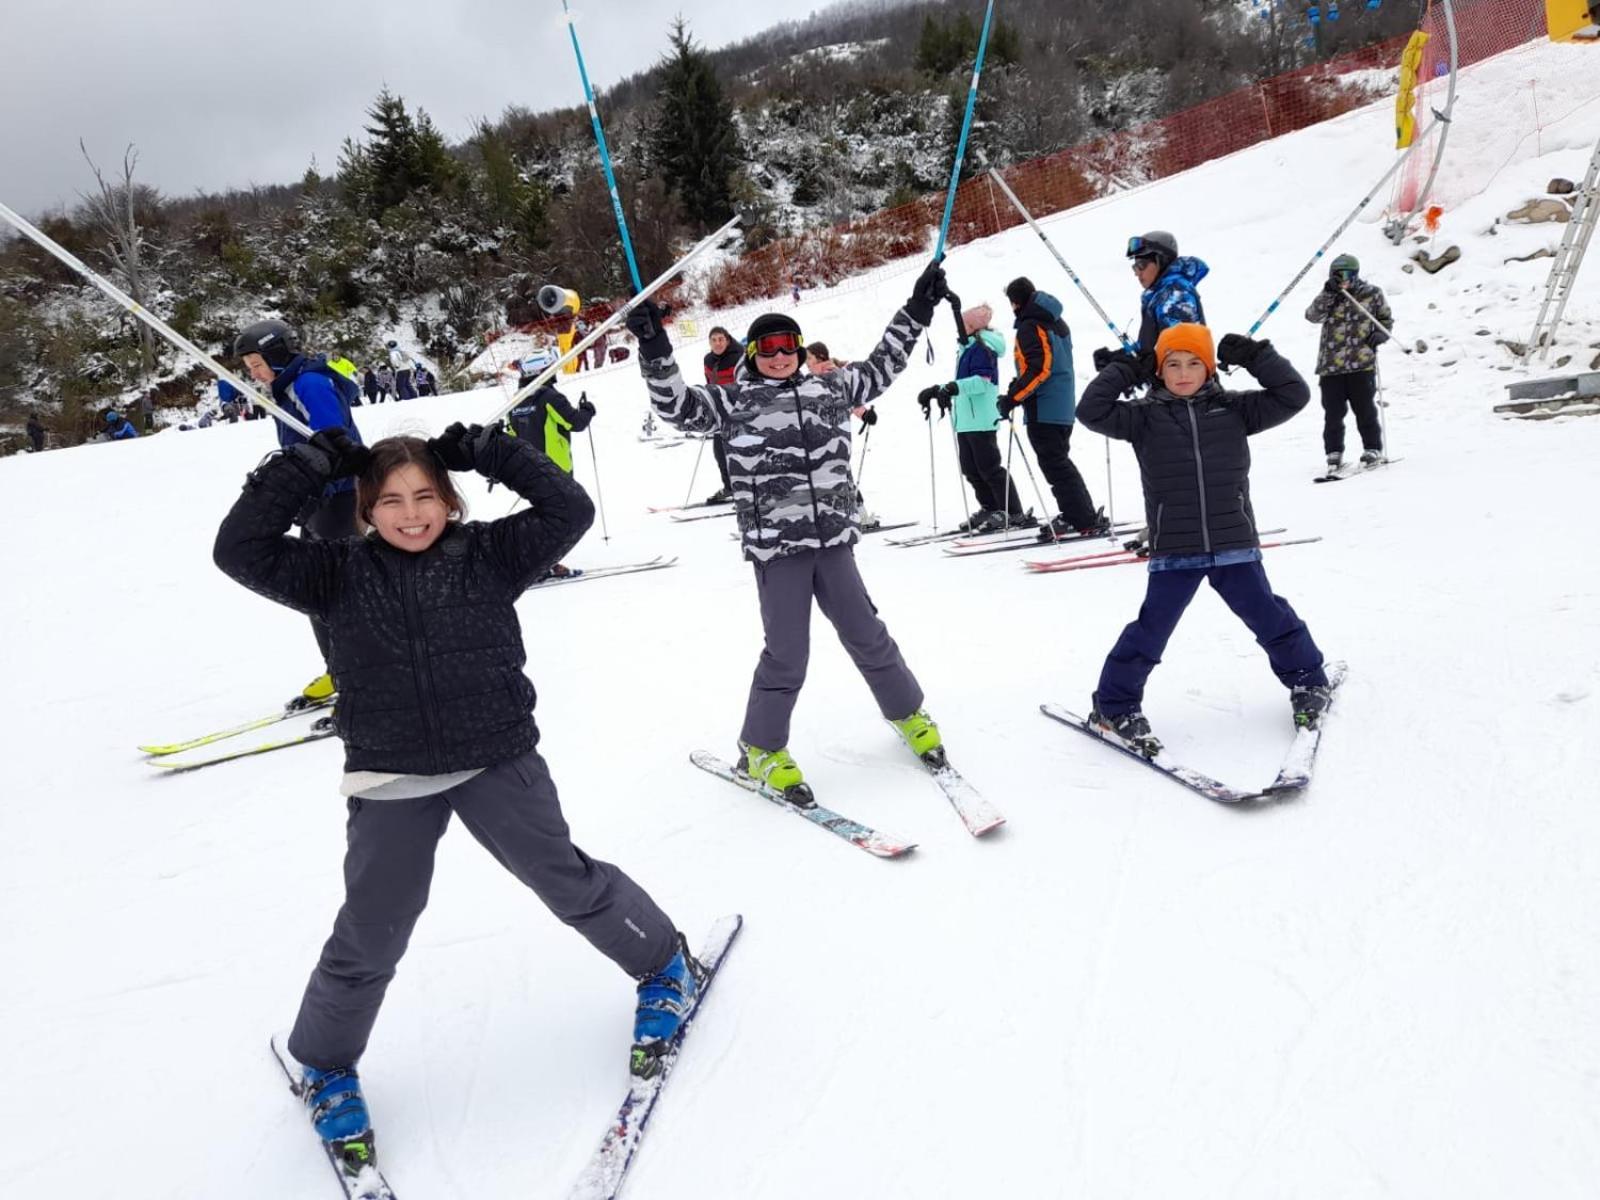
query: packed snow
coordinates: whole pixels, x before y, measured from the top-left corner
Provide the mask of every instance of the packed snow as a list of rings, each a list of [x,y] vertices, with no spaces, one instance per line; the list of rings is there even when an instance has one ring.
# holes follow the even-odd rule
[[[1491,412],[1520,371],[1496,340],[1527,337],[1549,263],[1504,261],[1560,239],[1561,227],[1494,224],[1557,175],[1581,179],[1599,122],[1597,50],[1538,44],[1465,72],[1462,102],[1490,115],[1532,77],[1558,82],[1574,110],[1445,217],[1434,250],[1458,243],[1464,257],[1438,276],[1412,272],[1372,218],[1338,241],[1387,292],[1405,345],[1382,351],[1392,467],[1334,486],[1311,485],[1322,464],[1319,405],[1254,441],[1253,499],[1261,521],[1322,542],[1265,552],[1270,578],[1350,674],[1329,720],[1315,784],[1300,800],[1245,812],[1214,805],[1039,715],[1041,701],[1085,706],[1105,653],[1143,595],[1138,566],[1032,577],[1011,554],[960,561],[867,538],[859,565],[965,775],[1010,818],[1004,831],[975,842],[897,741],[822,619],[790,744],[823,802],[920,845],[906,860],[882,862],[689,765],[691,749],[730,754],[761,637],[752,581],[724,518],[682,525],[645,509],[712,492],[715,467],[698,445],[640,442],[645,392],[631,368],[580,377],[600,415],[573,458],[607,515],[568,560],[584,567],[678,554],[674,569],[529,593],[520,604],[546,755],[579,845],[633,873],[695,941],[725,912],[748,922],[655,1117],[626,1194],[660,1198],[961,1197],[1592,1198],[1600,1172],[1600,879],[1592,849],[1600,840],[1600,569],[1591,528],[1600,419],[1517,422]],[[267,424],[242,424],[0,461],[9,768],[0,820],[0,1004],[12,1047],[0,1112],[0,1195],[154,1200],[336,1196],[335,1184],[266,1047],[289,1021],[341,898],[340,748],[331,741],[165,778],[134,750],[269,712],[321,669],[306,621],[235,586],[210,564],[211,538],[247,471],[271,446]],[[564,1196],[623,1096],[634,987],[457,829],[442,841],[432,897],[361,1065],[387,1175],[405,1197]],[[1134,321],[1137,288],[1120,251],[1129,233],[1166,227],[1213,268],[1202,295],[1217,330],[1244,330],[1392,161],[1389,107],[1376,106],[1043,223],[1117,322]],[[1208,591],[1187,613],[1145,707],[1175,757],[1231,783],[1269,779],[1292,734],[1287,698],[1246,631]],[[930,519],[929,440],[913,396],[952,372],[955,340],[945,312],[879,410],[862,482],[885,520]],[[1022,272],[1066,301],[1081,386],[1105,331],[1029,230],[953,251],[948,276],[965,301],[1004,308],[1003,284]],[[921,264],[894,279],[800,304],[797,318],[841,358],[865,356]],[[359,410],[366,439],[488,417],[506,397],[495,389]],[[1097,437],[1080,428],[1072,446],[1096,499],[1126,519],[1139,508],[1134,457]],[[1600,344],[1600,264],[1587,265],[1558,351],[1584,369]],[[1318,335],[1300,316],[1323,277],[1320,266],[1263,329],[1309,376]],[[932,429],[939,524],[962,514],[951,435]],[[1450,148],[1465,163],[1494,123],[1459,121]],[[471,479],[474,516],[500,516],[509,498]],[[678,356],[694,378],[704,342]]]

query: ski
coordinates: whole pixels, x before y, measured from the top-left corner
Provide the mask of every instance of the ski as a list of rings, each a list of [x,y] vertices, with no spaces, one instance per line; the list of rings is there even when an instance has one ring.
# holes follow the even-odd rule
[[[642,562],[587,569],[574,569],[570,575],[553,577],[533,585],[529,590],[540,590],[555,586],[632,573],[662,569],[673,566],[678,562],[677,556],[670,557],[659,556]]]
[[[970,834],[980,838],[1004,825],[1007,820],[993,804],[988,801],[949,763],[941,748],[931,753],[932,759],[919,759],[948,799]]]
[[[1314,483],[1337,482],[1372,472],[1377,469],[1403,460],[1398,458],[1391,459],[1385,458],[1372,463],[1363,463],[1359,461],[1344,465],[1321,476],[1312,478]]]
[[[971,535],[971,530],[958,529],[925,534],[902,538],[888,539],[888,543],[897,547],[908,548]]]
[[[1042,552],[1055,547],[1119,537],[1129,533],[1137,533],[1143,526],[1137,523],[1117,526],[1104,533],[1063,535],[1049,540],[1040,540],[1035,531],[1026,536],[1019,536],[1014,533],[1004,540],[994,541],[968,541],[958,540],[941,548],[946,555],[959,558],[1030,549]]]
[[[676,512],[707,508],[719,508],[731,506],[732,500],[712,502],[708,501],[691,502],[686,504],[662,506],[649,506],[647,510],[651,513]]]
[[[732,517],[736,515],[735,511],[730,507],[722,511],[684,514],[676,513],[669,514],[672,521],[682,523]]]
[[[1059,705],[1041,703],[1040,710],[1048,717],[1070,728],[1076,729],[1211,800],[1228,805],[1261,797],[1262,793],[1237,790],[1193,769],[1174,762],[1163,753],[1152,758],[1138,752],[1113,734],[1094,726],[1086,719]]]
[[[1032,570],[1038,570],[1048,567],[1052,569],[1069,569],[1061,564],[1074,563],[1088,563],[1098,560],[1115,558],[1119,560],[1126,556],[1130,556],[1139,561],[1148,561],[1150,556],[1147,550],[1136,548],[1139,544],[1137,540],[1122,543],[1121,548],[1086,554],[1079,554],[1060,559],[1042,560],[1030,560],[1027,564]],[[1286,532],[1285,527],[1259,531],[1259,536],[1264,537],[1280,534]],[[1273,545],[1294,543],[1270,543]]]
[[[809,807],[801,807],[764,788],[761,784],[710,753],[698,750],[691,753],[690,759],[693,764],[709,773],[754,793],[824,829],[877,857],[890,859],[900,857],[912,851],[916,845],[879,832],[818,804]]]
[[[695,957],[705,970],[693,1005],[686,1014],[669,1050],[656,1060],[657,1068],[649,1078],[631,1077],[628,1092],[608,1126],[600,1144],[569,1192],[569,1200],[614,1200],[635,1157],[655,1105],[679,1056],[685,1039],[704,1002],[728,952],[742,928],[743,917],[737,914],[720,919]]]
[[[153,758],[147,761],[152,766],[173,774],[206,767],[275,751],[336,736],[336,731],[330,726],[326,728],[316,729],[301,735],[270,741],[246,748],[223,752],[199,759],[175,759],[171,757]]]
[[[1330,706],[1315,725],[1297,729],[1296,735],[1273,782],[1264,790],[1266,795],[1277,796],[1296,793],[1308,787],[1312,778],[1316,757],[1327,715],[1331,712],[1332,702],[1330,697]],[[1335,696],[1347,673],[1347,664],[1341,661],[1324,665],[1330,690]]]
[[[1031,560],[1022,564],[1029,572],[1040,574],[1150,562],[1149,556],[1121,550],[1090,555],[1081,555],[1062,560]],[[1323,540],[1320,536],[1309,537],[1259,543],[1259,549],[1265,549],[1314,543]]]
[[[202,735],[178,743],[155,745],[142,745],[137,747],[141,752],[154,757],[170,755],[234,737],[247,732],[266,727],[303,714],[331,706],[336,701],[333,696],[292,709],[286,708],[272,715],[245,722],[230,728]]]
[[[371,1133],[364,1137],[338,1142],[328,1142],[319,1140],[348,1200],[395,1200],[395,1194],[374,1161]],[[274,1059],[284,1074],[293,1095],[304,1104],[304,1096],[300,1074],[275,1035],[269,1042]]]
[[[912,527],[920,522],[914,521],[883,524],[872,526],[860,526],[860,533],[864,536]]]

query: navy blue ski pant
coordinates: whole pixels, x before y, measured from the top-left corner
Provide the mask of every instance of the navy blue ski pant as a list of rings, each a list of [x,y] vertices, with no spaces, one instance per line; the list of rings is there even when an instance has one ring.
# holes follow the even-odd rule
[[[1146,680],[1158,664],[1175,627],[1205,579],[1229,607],[1246,625],[1266,652],[1273,671],[1286,687],[1326,684],[1322,655],[1306,626],[1287,601],[1273,593],[1261,562],[1257,561],[1219,567],[1153,571],[1148,576],[1147,592],[1137,620],[1127,625],[1105,661],[1094,700],[1101,715],[1116,716],[1140,709]]]

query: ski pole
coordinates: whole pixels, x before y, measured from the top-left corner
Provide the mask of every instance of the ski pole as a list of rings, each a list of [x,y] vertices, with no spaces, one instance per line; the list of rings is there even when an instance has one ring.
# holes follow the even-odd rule
[[[75,256],[5,204],[0,203],[0,218],[78,274],[178,349],[193,357],[197,363],[217,378],[230,384],[250,403],[257,404],[273,413],[277,419],[304,437],[310,438],[315,432],[297,417],[280,407],[271,396],[261,393],[250,383],[217,362],[187,338],[177,332],[113,284],[93,271]]]
[[[555,377],[567,363],[588,349],[597,340],[622,323],[631,312],[678,276],[690,263],[736,228],[744,218],[738,214],[693,247],[666,270],[581,340],[576,342],[517,393],[493,415],[490,421],[500,421],[520,402],[537,391]]]
[[[991,169],[989,173],[990,177],[1000,188],[1057,262],[1063,269],[1110,331],[1125,349],[1132,350],[1132,344],[1111,320],[1100,304],[1068,263],[999,173]]]
[[[1107,480],[1107,503],[1106,510],[1108,523],[1115,527],[1114,491],[1112,475],[1111,438],[1105,438],[1105,460]]]
[[[1380,435],[1382,446],[1382,453],[1384,461],[1389,461],[1390,442],[1387,434],[1386,411],[1388,405],[1385,395],[1381,377],[1381,369],[1375,360],[1374,369],[1375,381],[1377,389],[1377,406],[1380,423]]]
[[[948,230],[952,219],[954,202],[967,143],[974,117],[979,85],[993,16],[994,0],[988,0],[972,75],[962,124],[948,186],[945,206],[934,256],[936,262],[943,258]]]
[[[641,288],[641,282],[608,148],[576,32],[574,20],[567,0],[562,0],[572,46],[575,54],[593,130],[613,208],[615,218],[625,254],[633,288],[636,294]]]
[[[1381,321],[1346,288],[1341,287],[1341,292],[1343,296],[1350,300],[1372,325],[1393,341],[1394,337],[1392,330],[1384,325]],[[1395,340],[1394,344],[1404,353],[1410,355],[1414,352],[1411,348]]]
[[[609,534],[606,520],[600,472],[599,472],[595,439],[591,424],[588,438],[591,450],[591,457],[595,478],[595,485],[597,505],[601,522],[604,542],[609,544]],[[580,394],[580,405],[587,400],[586,390]]]
[[[1049,507],[1045,503],[1035,474],[1027,456],[1026,451],[1019,448],[1019,455],[1027,472],[1041,512],[1049,512]],[[1061,540],[1056,533],[1052,521],[1046,524],[1045,528],[1053,542]]]
[[[1451,118],[1434,110],[1436,121],[1401,154],[1373,187],[1333,232],[1250,327],[1247,336],[1253,338],[1262,325],[1275,313],[1285,299],[1323,257],[1331,246],[1354,222],[1415,151],[1427,142],[1427,138],[1441,122],[1447,126]]]
[[[939,526],[937,515],[937,495],[934,444],[933,423],[931,419],[927,422],[930,454],[930,482],[932,502],[932,527],[937,531]]]
[[[856,504],[859,515],[865,513],[865,506],[864,493],[861,486],[864,479],[864,470],[870,445],[870,437],[873,426],[868,423],[862,436],[862,452],[860,462],[855,477]]]
[[[688,487],[685,495],[684,506],[688,507],[691,502],[699,467],[701,463],[706,443],[709,439],[702,437],[700,439]]]
[[[1010,499],[1013,492],[1012,481],[1012,455],[1016,442],[1014,425],[1009,412],[1005,418],[1008,429],[1008,440],[1005,473],[1005,483],[1003,501],[1005,505],[1006,513],[1003,528],[1003,532],[1009,533],[1011,517],[1011,510]]]
[[[965,323],[962,315],[960,298],[953,292],[948,295],[947,300],[956,326],[958,359],[966,334]],[[961,467],[959,436],[952,416],[951,421],[952,443],[956,456],[959,495],[961,499],[961,511],[966,511],[966,479]],[[931,423],[933,407],[930,403],[929,418]],[[931,348],[931,336],[929,342]]]

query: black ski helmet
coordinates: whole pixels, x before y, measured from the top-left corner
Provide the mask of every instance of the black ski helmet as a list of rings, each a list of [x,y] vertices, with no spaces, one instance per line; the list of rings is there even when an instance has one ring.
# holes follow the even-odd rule
[[[1149,258],[1155,260],[1164,268],[1178,257],[1178,244],[1174,235],[1164,230],[1154,230],[1129,239],[1126,255],[1129,259]]]
[[[246,354],[257,353],[273,368],[280,370],[287,366],[300,351],[300,339],[297,331],[285,322],[274,319],[267,319],[248,326],[237,335],[233,347],[234,355],[241,358]]]
[[[793,334],[803,347],[804,341],[800,327],[792,317],[781,313],[768,313],[757,317],[748,328],[745,338],[745,357],[753,359],[756,355],[756,348],[759,338],[770,334],[788,332]]]

